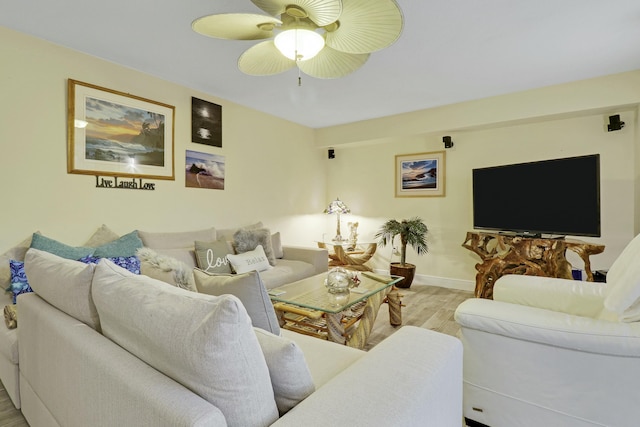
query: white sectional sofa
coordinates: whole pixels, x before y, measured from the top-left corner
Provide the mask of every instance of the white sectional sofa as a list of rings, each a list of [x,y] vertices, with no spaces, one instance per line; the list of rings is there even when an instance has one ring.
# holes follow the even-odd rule
[[[192,270],[196,265],[196,258],[194,241],[213,241],[218,239],[233,240],[233,236],[240,228],[217,229],[212,227],[205,229],[181,232],[164,232],[138,231],[145,252],[141,252],[142,273],[178,286],[194,290]],[[327,271],[327,251],[322,249],[281,245],[279,233],[272,234],[274,244],[278,248],[273,267],[261,273],[262,280],[267,288],[275,287]],[[20,408],[20,389],[18,339],[17,329],[10,329],[0,326],[0,378],[15,407]],[[10,278],[9,267],[9,259],[23,261],[27,250],[32,242],[31,236],[0,256],[0,281],[4,290],[8,287]],[[101,225],[81,247],[96,247],[116,242],[124,237],[115,233],[105,225]],[[13,302],[11,293],[0,292],[0,309]],[[258,222],[245,228],[256,230],[265,230],[262,223]]]
[[[21,409],[30,426],[246,426],[261,425],[294,426],[359,425],[460,427],[462,420],[462,345],[456,338],[420,328],[406,326],[368,352],[286,331],[280,337],[252,327],[247,311],[236,297],[228,295],[217,297],[191,292],[148,277],[129,273],[107,260],[88,265],[32,249],[27,254],[25,265],[34,292],[18,296],[20,359]]]

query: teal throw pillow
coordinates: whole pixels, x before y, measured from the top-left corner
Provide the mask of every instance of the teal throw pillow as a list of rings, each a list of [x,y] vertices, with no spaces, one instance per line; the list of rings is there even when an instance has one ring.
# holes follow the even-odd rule
[[[35,232],[32,237],[31,248],[37,249],[51,253],[60,257],[73,260],[77,260],[86,256],[93,255],[95,248],[87,247],[73,247],[44,236]]]
[[[93,256],[103,258],[126,257],[130,257],[135,256],[137,249],[143,247],[142,241],[139,237],[137,231],[133,231],[121,237],[116,240],[102,245],[95,248]]]

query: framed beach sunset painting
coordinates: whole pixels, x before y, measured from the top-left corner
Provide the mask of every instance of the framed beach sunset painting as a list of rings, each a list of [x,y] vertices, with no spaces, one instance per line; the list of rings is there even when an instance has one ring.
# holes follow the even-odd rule
[[[445,151],[399,155],[395,155],[396,169],[395,197],[428,197],[432,196],[439,197],[445,196]]]
[[[129,94],[69,79],[68,84],[68,130],[67,165],[68,173],[171,180],[175,180],[174,159],[174,120],[175,110],[173,106],[153,101]]]

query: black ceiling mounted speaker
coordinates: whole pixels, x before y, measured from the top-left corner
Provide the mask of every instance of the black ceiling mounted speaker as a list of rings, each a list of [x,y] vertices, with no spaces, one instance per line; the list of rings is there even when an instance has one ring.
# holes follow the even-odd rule
[[[620,115],[611,115],[613,116],[609,116],[609,123],[607,127],[607,128],[609,132],[621,130],[625,125],[625,123],[620,120]]]

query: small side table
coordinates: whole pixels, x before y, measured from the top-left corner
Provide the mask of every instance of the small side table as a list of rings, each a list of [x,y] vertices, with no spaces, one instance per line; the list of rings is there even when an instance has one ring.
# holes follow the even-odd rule
[[[328,246],[332,247],[333,251],[329,251],[329,267],[335,267],[339,266],[347,269],[361,271],[373,271],[370,267],[364,264],[375,254],[377,247],[377,243],[371,242],[358,243],[355,250],[346,250],[350,246],[350,242],[338,243],[333,243],[317,242],[318,247],[322,249],[329,249]]]

